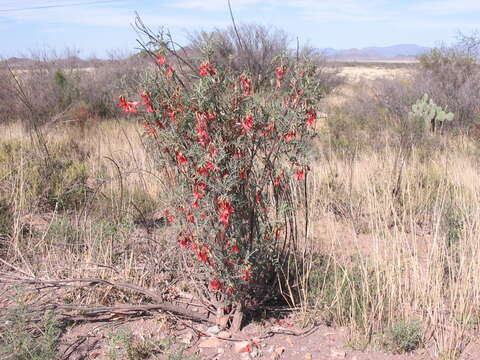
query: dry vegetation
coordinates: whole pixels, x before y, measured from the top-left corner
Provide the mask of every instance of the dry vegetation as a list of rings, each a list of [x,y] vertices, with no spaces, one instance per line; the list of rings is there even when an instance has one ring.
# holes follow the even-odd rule
[[[285,289],[285,301],[298,312],[305,325],[320,320],[328,325],[347,327],[351,347],[380,346],[391,352],[417,351],[417,355],[445,359],[458,359],[474,344],[480,320],[480,224],[479,145],[475,127],[478,114],[478,72],[475,64],[455,53],[438,53],[414,67],[382,71],[365,79],[356,68],[348,68],[341,73],[356,76],[355,83],[341,102],[326,98],[324,111],[329,116],[318,124],[315,161],[307,178],[306,207],[298,209],[300,229],[308,219],[309,224],[303,249],[292,259],[290,273],[298,282],[293,288]],[[58,87],[71,82],[68,76],[65,83],[56,75],[50,88],[39,84],[46,91],[42,99],[29,96],[18,102],[19,108],[31,99],[39,100],[25,111],[0,108],[0,115],[6,117],[0,132],[0,315],[10,317],[14,303],[44,310],[56,303],[51,309],[85,320],[89,316],[71,312],[67,305],[96,307],[146,304],[175,299],[189,287],[176,271],[177,256],[169,235],[172,231],[162,215],[164,195],[173,184],[169,170],[156,168],[143,143],[143,125],[130,119],[101,119],[114,115],[114,108],[100,116],[90,96],[104,91],[109,96],[117,91],[99,80],[94,89],[81,85],[75,87],[81,102],[71,100],[59,107],[68,91],[57,93]],[[439,104],[456,113],[454,123],[435,132],[413,126],[408,115],[412,104],[426,92]],[[36,320],[45,344],[41,357],[18,357],[48,359],[59,334],[46,331],[50,320]],[[26,342],[19,345],[5,335],[0,335],[0,354],[24,348]],[[42,127],[24,126],[40,118],[49,120],[54,116],[65,121],[41,121]],[[92,70],[91,76],[103,79],[104,68]],[[326,77],[332,89],[338,86],[333,77]],[[92,84],[91,78],[81,78],[77,84]],[[12,82],[6,96],[19,87]],[[63,284],[56,280],[84,280]],[[12,121],[17,115],[27,122]],[[25,324],[26,338],[32,330]],[[127,71],[116,67],[115,74]],[[158,353],[167,354],[165,345]],[[417,71],[415,76],[403,75]]]

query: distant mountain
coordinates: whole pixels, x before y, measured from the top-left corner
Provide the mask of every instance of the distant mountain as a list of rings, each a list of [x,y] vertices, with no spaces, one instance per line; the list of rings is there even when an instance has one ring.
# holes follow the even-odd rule
[[[61,58],[53,59],[49,60],[49,62],[59,68],[80,68],[90,66],[94,62],[103,60],[95,60],[87,61],[75,56],[71,56],[67,58]],[[16,69],[27,69],[34,66],[40,62],[46,61],[42,59],[33,60],[35,59],[27,58],[12,57],[5,60],[0,60],[0,66],[6,62],[11,68]]]
[[[327,58],[347,60],[354,59],[381,59],[404,58],[412,58],[422,54],[430,50],[430,48],[412,44],[401,44],[384,47],[369,47],[358,49],[354,48],[350,49],[344,49],[340,50],[331,48],[322,49],[323,53]]]

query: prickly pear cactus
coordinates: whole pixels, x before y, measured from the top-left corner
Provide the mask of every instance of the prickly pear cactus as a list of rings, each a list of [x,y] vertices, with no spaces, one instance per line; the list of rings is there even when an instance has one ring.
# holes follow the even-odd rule
[[[436,105],[433,100],[429,98],[426,93],[422,98],[412,105],[412,109],[409,115],[414,120],[422,122],[425,129],[429,129],[434,132],[437,123],[442,123],[445,121],[451,121],[455,118],[453,113],[444,111],[441,106]]]

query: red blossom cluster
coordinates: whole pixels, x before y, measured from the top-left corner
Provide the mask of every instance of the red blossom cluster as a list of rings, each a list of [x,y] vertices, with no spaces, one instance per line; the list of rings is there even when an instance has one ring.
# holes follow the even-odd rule
[[[315,125],[315,122],[317,118],[316,112],[309,110],[307,111],[306,112],[307,117],[306,122],[306,124],[311,126]]]
[[[120,96],[119,99],[119,104],[125,114],[129,114],[130,113],[135,114],[138,112],[137,109],[138,104],[139,106],[139,101],[130,102],[126,100],[124,96]]]
[[[234,212],[234,210],[232,206],[230,201],[226,200],[220,200],[218,203],[219,220],[224,226],[227,229],[230,217]]]
[[[199,76],[204,77],[209,76],[207,75],[212,75],[212,76],[217,74],[216,69],[208,63],[205,63],[201,65],[199,69]]]
[[[141,95],[142,100],[146,108],[146,111],[149,113],[153,113],[154,111],[153,105],[149,93],[144,91]]]
[[[161,67],[167,68],[166,69],[166,73],[167,77],[173,77],[174,73],[174,71],[173,67],[168,64],[164,56],[160,54],[159,53],[156,57],[156,63]]]
[[[239,80],[243,88],[243,92],[244,96],[248,97],[252,95],[252,89],[251,80],[243,76],[241,76]]]
[[[281,83],[287,70],[286,66],[280,66],[276,68],[275,72],[276,84],[276,88],[280,88],[281,87]]]
[[[249,115],[242,119],[240,124],[243,130],[241,131],[244,133],[248,131],[253,128],[254,122],[253,117],[250,115]]]
[[[258,111],[256,107],[264,106],[268,109],[259,87],[258,96],[252,97],[253,91],[252,81],[245,75],[226,81],[209,62],[202,63],[197,70],[201,78],[216,76],[211,79],[199,79],[193,76],[203,94],[194,96],[178,86],[171,67],[162,55],[156,55],[156,62],[165,72],[166,76],[161,77],[165,88],[148,88],[140,94],[141,101],[127,101],[124,97],[120,97],[120,105],[125,113],[138,113],[138,107],[142,103],[145,130],[154,144],[157,152],[175,171],[175,181],[181,182],[182,194],[175,200],[179,202],[164,212],[165,218],[179,228],[178,245],[192,253],[191,261],[204,271],[198,276],[211,291],[229,295],[244,291],[261,277],[258,265],[248,257],[251,253],[272,245],[282,236],[282,229],[272,223],[251,224],[253,214],[268,222],[273,209],[271,193],[280,194],[288,190],[290,179],[301,181],[305,180],[308,168],[302,160],[291,160],[297,153],[299,145],[316,120],[315,102],[306,97],[300,80],[282,84],[293,72],[283,65],[275,69],[275,88],[280,89],[275,95],[276,114],[272,115],[266,111]],[[271,155],[276,151],[283,151],[286,155],[282,161],[293,166],[288,172],[283,165],[274,165]],[[223,99],[213,105],[204,100],[211,98]]]

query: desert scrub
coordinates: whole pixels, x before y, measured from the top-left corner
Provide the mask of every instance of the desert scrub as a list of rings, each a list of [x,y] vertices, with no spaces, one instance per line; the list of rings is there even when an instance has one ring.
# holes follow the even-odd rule
[[[387,335],[386,344],[385,344],[387,349],[395,353],[406,353],[411,352],[419,348],[422,342],[422,330],[421,326],[419,322],[414,320],[409,321],[407,320],[400,320],[395,323],[391,328]]]
[[[121,328],[115,334],[110,334],[109,348],[107,354],[108,360],[130,360],[153,359],[180,360],[199,360],[200,358],[194,354],[187,354],[184,347],[175,343],[171,337],[165,337],[159,340],[133,334],[130,329]]]
[[[0,325],[0,356],[4,356],[16,360],[49,360],[56,359],[57,355],[56,351],[61,330],[60,324],[56,319],[53,313],[47,312],[42,315],[39,322],[34,321],[34,317],[39,313],[32,313],[26,306],[20,306],[9,311],[2,320],[2,325]]]
[[[26,211],[34,212],[39,209],[50,210],[54,209],[65,210],[78,209],[87,201],[90,190],[86,184],[88,176],[88,169],[80,150],[74,147],[69,143],[58,143],[50,147],[50,156],[46,158],[38,153],[28,140],[11,140],[0,144],[0,172],[3,176],[2,183],[9,193],[15,193],[21,186],[25,192]]]
[[[171,190],[165,202],[164,216],[176,229],[175,243],[184,258],[185,267],[182,272],[186,280],[196,285],[191,288],[217,312],[219,322],[232,321],[232,327],[238,328],[247,305],[254,307],[270,297],[277,281],[277,271],[290,255],[287,250],[296,239],[294,191],[304,185],[309,167],[309,153],[315,133],[315,124],[317,120],[318,102],[324,94],[323,85],[316,80],[318,67],[307,59],[293,64],[287,58],[277,57],[270,75],[271,88],[255,88],[251,74],[245,72],[239,75],[229,69],[213,62],[214,54],[206,50],[201,59],[189,65],[189,73],[171,64],[166,56],[172,53],[162,34],[156,36],[147,32],[152,42],[145,45],[148,53],[157,66],[157,73],[146,73],[139,83],[140,93],[135,96],[138,101],[121,96],[118,102],[125,113],[140,116],[144,122],[149,154],[153,157],[158,168],[164,171]],[[185,64],[185,59],[176,59]]]
[[[7,200],[0,197],[0,255],[3,248],[5,248],[8,240],[13,230],[14,218],[13,212],[9,203]]]

